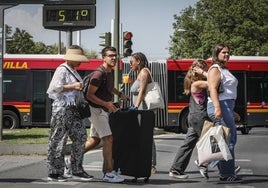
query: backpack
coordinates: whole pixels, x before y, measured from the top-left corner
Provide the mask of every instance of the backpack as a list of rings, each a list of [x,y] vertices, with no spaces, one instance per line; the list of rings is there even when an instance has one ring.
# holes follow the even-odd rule
[[[106,83],[106,74],[104,70],[102,68],[98,67],[97,69],[89,74],[83,78],[83,86],[82,90],[84,97],[87,101],[89,101],[86,96],[87,94],[88,89],[90,81],[91,78],[95,71],[100,71],[102,74],[102,82],[100,86],[101,87],[103,87]]]

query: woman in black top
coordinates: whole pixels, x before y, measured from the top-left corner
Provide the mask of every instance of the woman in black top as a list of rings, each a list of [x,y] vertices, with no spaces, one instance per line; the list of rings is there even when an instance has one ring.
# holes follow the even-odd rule
[[[190,95],[188,120],[189,126],[186,137],[183,145],[179,149],[176,155],[173,163],[170,170],[169,175],[171,177],[180,179],[184,179],[188,178],[188,175],[184,173],[184,172],[187,167],[191,157],[193,151],[200,136],[204,122],[207,118],[208,120],[206,106],[207,108],[207,84],[206,77],[207,63],[203,60],[195,60],[192,64],[187,73],[184,79],[184,94]]]

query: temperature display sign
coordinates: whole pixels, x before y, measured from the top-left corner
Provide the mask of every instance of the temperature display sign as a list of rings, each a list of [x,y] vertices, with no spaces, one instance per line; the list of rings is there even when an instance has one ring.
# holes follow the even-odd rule
[[[43,26],[48,29],[63,30],[79,30],[93,28],[96,26],[96,7],[93,5],[44,5],[43,8]]]

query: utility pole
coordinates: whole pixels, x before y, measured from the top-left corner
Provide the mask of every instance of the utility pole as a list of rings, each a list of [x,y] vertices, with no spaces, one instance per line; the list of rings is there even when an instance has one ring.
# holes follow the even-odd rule
[[[197,37],[201,44],[201,51],[202,49],[201,55],[201,59],[205,58],[204,57],[204,49],[203,42],[199,36],[200,35],[198,35],[194,32],[190,30],[187,30],[180,28],[176,31],[181,32],[187,32],[191,33]]]
[[[117,50],[117,54],[118,56],[116,65],[114,71],[114,86],[117,90],[119,87],[119,70],[120,56],[119,58],[120,52],[119,38],[119,34],[120,26],[119,28],[120,18],[120,0],[115,0],[115,12],[114,29],[113,36],[114,46]],[[117,94],[114,99],[116,103],[119,100]]]

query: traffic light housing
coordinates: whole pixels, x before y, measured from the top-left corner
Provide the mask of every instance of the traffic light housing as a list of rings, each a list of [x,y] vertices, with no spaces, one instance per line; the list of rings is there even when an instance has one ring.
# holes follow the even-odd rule
[[[111,32],[105,32],[107,33],[103,33],[99,35],[99,39],[100,38],[105,40],[100,42],[102,43],[99,43],[99,46],[106,47],[107,46],[111,46]]]
[[[132,43],[133,45],[132,40],[133,34],[130,32],[127,31],[123,33],[123,57],[126,57],[131,55],[133,51],[132,50]]]

